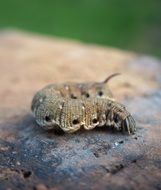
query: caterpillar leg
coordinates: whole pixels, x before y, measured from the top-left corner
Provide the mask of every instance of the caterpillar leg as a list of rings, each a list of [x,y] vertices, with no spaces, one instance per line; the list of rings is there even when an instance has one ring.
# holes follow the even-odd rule
[[[135,131],[136,126],[134,125],[136,125],[134,120],[132,116],[130,115],[128,116],[127,117],[127,118],[122,120],[120,117],[120,121],[111,121],[108,119],[107,123],[106,121],[106,126],[110,126],[115,129],[119,131],[128,132],[128,134],[133,134]]]
[[[109,112],[108,112],[106,125],[111,126],[116,129],[116,130],[125,132],[125,131],[129,133],[127,134],[133,134],[135,132],[136,126],[135,121],[132,116],[126,109],[124,106],[118,103],[114,102],[113,106]]]
[[[124,121],[123,119],[122,125],[122,129],[123,131],[127,131],[129,134],[133,134],[135,131],[135,125],[136,125],[134,120],[132,116],[130,114]]]

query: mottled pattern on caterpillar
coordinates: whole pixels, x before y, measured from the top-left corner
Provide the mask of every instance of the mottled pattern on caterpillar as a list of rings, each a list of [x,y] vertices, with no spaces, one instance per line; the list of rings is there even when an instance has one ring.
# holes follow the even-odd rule
[[[51,129],[59,127],[65,132],[72,133],[83,127],[85,130],[90,130],[96,127],[109,126],[114,128],[120,131],[126,131],[130,134],[135,132],[135,122],[133,118],[130,113],[126,110],[125,106],[114,100],[111,92],[108,87],[107,83],[110,79],[118,74],[117,73],[110,76],[102,82],[76,83],[54,84],[49,85],[37,92],[33,99],[31,108],[34,116],[38,124],[46,129]]]

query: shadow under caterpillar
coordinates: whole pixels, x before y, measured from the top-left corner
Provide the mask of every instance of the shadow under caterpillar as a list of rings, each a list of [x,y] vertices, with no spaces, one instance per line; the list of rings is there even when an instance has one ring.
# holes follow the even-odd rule
[[[111,92],[108,87],[107,83],[110,79],[119,73],[114,73],[116,74],[111,75],[102,82],[75,83],[53,84],[49,85],[37,92],[32,101],[31,109],[34,116],[38,124],[46,129],[50,129],[60,127],[63,131],[68,133],[72,133],[76,131],[82,127],[87,130],[90,130],[96,127],[106,126],[110,126],[120,131],[126,131],[130,134],[134,133],[135,129],[135,122],[133,118],[130,113],[126,110],[125,106],[114,100]]]

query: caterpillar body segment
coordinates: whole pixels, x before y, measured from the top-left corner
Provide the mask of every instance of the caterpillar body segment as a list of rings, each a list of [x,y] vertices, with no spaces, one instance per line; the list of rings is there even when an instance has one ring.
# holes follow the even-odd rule
[[[96,82],[78,83],[71,82],[59,84],[52,84],[48,85],[38,92],[40,94],[49,94],[54,95],[55,93],[65,98],[78,99],[83,97],[86,98],[93,98],[97,97],[100,98],[104,98],[108,97],[109,98],[113,98],[112,92],[110,90],[107,83],[114,77],[120,74],[118,73],[114,73],[106,78],[104,81],[100,82]]]
[[[41,126],[46,129],[50,129],[59,127],[65,132],[72,133],[82,128],[86,130],[90,130],[96,127],[109,126],[119,131],[126,131],[130,134],[135,132],[135,122],[133,118],[123,105],[116,101],[112,99],[112,94],[109,89],[107,85],[107,81],[114,76],[119,74],[115,74],[110,76],[104,81],[99,83],[95,82],[83,83],[75,83],[55,84],[49,85],[37,92],[32,101],[31,109],[35,118],[37,123]]]
[[[62,122],[65,122],[59,124],[60,128],[64,130],[64,128],[68,128],[68,126],[72,126],[73,130],[69,132],[74,132],[81,127],[85,127],[83,129],[90,130],[98,126],[98,127],[105,126],[110,126],[120,131],[126,131],[130,134],[134,132],[135,130],[135,123],[131,115],[125,108],[125,107],[117,102],[113,101],[109,99],[104,99],[90,98],[92,99],[81,100],[79,101],[71,100],[71,102],[65,103],[64,106],[66,105],[65,111],[64,109],[62,109],[63,113],[61,119]],[[69,111],[72,110],[71,112]]]
[[[102,99],[95,98],[74,100],[76,99],[65,99],[56,97],[51,99],[48,97],[38,106],[34,113],[37,123],[45,128],[50,129],[54,128],[57,124],[64,132],[72,133],[76,131],[82,127],[87,130],[90,130],[96,127],[106,126],[110,126],[120,131],[126,131],[130,134],[135,131],[135,123],[130,113],[126,110],[124,106],[117,102],[106,98]]]

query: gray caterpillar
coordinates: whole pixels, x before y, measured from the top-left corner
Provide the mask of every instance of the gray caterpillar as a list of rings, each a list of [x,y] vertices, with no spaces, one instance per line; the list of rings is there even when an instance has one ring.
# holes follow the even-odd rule
[[[35,118],[37,123],[41,126],[46,129],[51,129],[59,127],[65,132],[72,133],[78,130],[82,127],[87,130],[90,130],[96,127],[110,126],[120,131],[126,131],[130,134],[134,133],[135,129],[135,122],[133,118],[123,105],[115,101],[112,94],[107,85],[107,83],[110,79],[119,74],[117,73],[112,75],[107,78],[102,82],[76,83],[54,84],[49,85],[41,90],[37,92],[32,101],[32,107],[31,105],[32,112]]]

